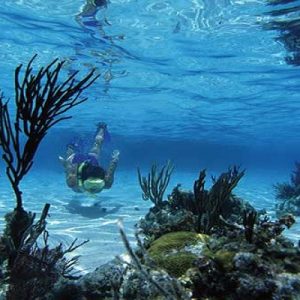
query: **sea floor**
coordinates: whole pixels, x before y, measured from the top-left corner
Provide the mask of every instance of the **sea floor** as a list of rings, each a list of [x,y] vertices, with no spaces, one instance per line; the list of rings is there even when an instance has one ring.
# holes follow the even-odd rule
[[[50,203],[51,205],[47,228],[50,234],[51,245],[55,245],[61,242],[68,246],[76,237],[79,243],[89,238],[88,243],[77,249],[73,254],[80,255],[79,271],[88,272],[124,252],[124,247],[120,238],[116,221],[121,218],[130,240],[134,241],[135,225],[139,219],[146,214],[152,203],[142,199],[141,192],[137,179],[136,171],[118,171],[113,189],[105,191],[98,196],[94,198],[84,194],[76,194],[65,186],[64,172],[48,172],[35,170],[23,180],[22,189],[25,209],[36,212],[38,217],[45,203]],[[278,172],[257,171],[253,170],[246,175],[235,190],[235,194],[248,201],[258,209],[265,209],[274,217],[274,192],[272,185],[277,182],[286,180],[287,176]],[[14,207],[14,197],[8,182],[2,177],[0,181],[0,204],[1,230],[4,226],[4,215]],[[183,189],[192,189],[193,183],[199,174],[186,172],[175,172],[165,196],[169,193],[177,183],[181,183]],[[291,229],[285,233],[296,242],[300,239],[300,226],[299,222]]]

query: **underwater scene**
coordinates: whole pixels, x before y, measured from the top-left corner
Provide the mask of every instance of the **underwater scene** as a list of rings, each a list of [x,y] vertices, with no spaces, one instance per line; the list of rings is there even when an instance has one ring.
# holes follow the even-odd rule
[[[181,299],[233,300],[300,299],[300,1],[286,0],[1,0],[0,19],[0,155],[0,299],[16,300]]]

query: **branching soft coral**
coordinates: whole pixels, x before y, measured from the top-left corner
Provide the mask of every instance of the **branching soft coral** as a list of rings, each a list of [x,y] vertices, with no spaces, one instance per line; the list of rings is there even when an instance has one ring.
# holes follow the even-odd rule
[[[295,215],[300,215],[300,163],[295,161],[295,168],[290,177],[290,183],[286,182],[282,183],[278,183],[274,185],[276,199],[278,201],[276,206],[277,214],[281,215],[285,213],[292,213]]]
[[[39,221],[34,225],[35,214],[24,210],[23,205],[22,192],[19,186],[22,180],[32,167],[34,158],[40,144],[50,128],[63,120],[71,117],[63,114],[72,108],[87,100],[87,98],[81,98],[82,92],[92,84],[98,77],[93,70],[80,80],[76,79],[78,71],[64,79],[60,77],[64,62],[60,62],[56,59],[46,66],[40,68],[35,74],[33,70],[34,57],[30,60],[22,75],[23,66],[19,65],[15,71],[15,97],[14,108],[9,110],[9,102],[4,100],[4,96],[0,94],[0,146],[3,151],[2,157],[6,165],[6,173],[16,197],[16,206],[13,212],[9,213],[5,216],[6,226],[1,242],[1,260],[8,260],[7,270],[9,277],[8,281],[10,285],[7,295],[7,299],[35,299],[44,292],[30,287],[30,284],[38,289],[50,288],[56,277],[52,273],[62,274],[73,266],[63,259],[66,252],[62,250],[62,245],[50,250],[47,244],[47,237],[45,247],[41,249],[34,244],[38,237],[45,231],[46,219],[50,205],[46,204]],[[57,268],[62,261],[65,269],[60,272]],[[26,277],[27,283],[22,284],[22,275]],[[43,272],[44,268],[49,269],[49,272]]]

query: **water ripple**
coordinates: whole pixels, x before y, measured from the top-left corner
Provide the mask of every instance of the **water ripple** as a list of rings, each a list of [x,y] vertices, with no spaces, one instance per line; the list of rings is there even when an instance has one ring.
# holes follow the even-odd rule
[[[84,1],[61,0],[58,6],[54,0],[44,1],[39,0],[17,1],[5,0],[0,14],[2,30],[0,35],[4,44],[0,53],[1,68],[0,81],[10,97],[13,82],[7,74],[11,74],[16,64],[25,62],[35,53],[39,53],[38,64],[48,62],[53,56],[67,60],[65,71],[70,74],[77,70],[87,71],[95,67],[104,76],[87,92],[90,100],[86,105],[72,111],[76,118],[61,124],[58,128],[71,131],[75,128],[87,129],[83,125],[96,121],[100,115],[111,123],[120,135],[132,137],[143,135],[150,138],[177,139],[186,138],[204,140],[216,140],[226,143],[243,143],[249,141],[249,137],[256,137],[258,141],[273,142],[288,139],[298,140],[300,135],[296,129],[300,125],[298,100],[299,96],[299,70],[286,64],[287,49],[277,37],[280,32],[264,29],[275,18],[289,16],[299,10],[296,5],[286,8],[275,9],[263,1],[220,0],[162,1],[127,1],[115,0],[110,2],[106,8],[97,8],[90,16],[84,16]],[[274,131],[281,134],[273,136]]]

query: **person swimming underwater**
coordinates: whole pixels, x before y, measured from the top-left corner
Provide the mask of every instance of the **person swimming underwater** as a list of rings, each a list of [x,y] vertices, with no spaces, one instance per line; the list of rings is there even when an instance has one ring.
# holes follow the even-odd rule
[[[114,150],[112,154],[111,160],[107,170],[104,170],[99,163],[99,159],[103,143],[105,138],[108,134],[106,123],[98,123],[97,132],[95,136],[94,143],[92,147],[88,153],[84,153],[76,152],[76,147],[72,144],[68,144],[65,158],[61,156],[58,157],[64,167],[66,176],[66,184],[75,192],[80,193],[87,192],[91,194],[99,193],[104,189],[110,189],[114,181],[114,174],[119,160],[120,150]]]

